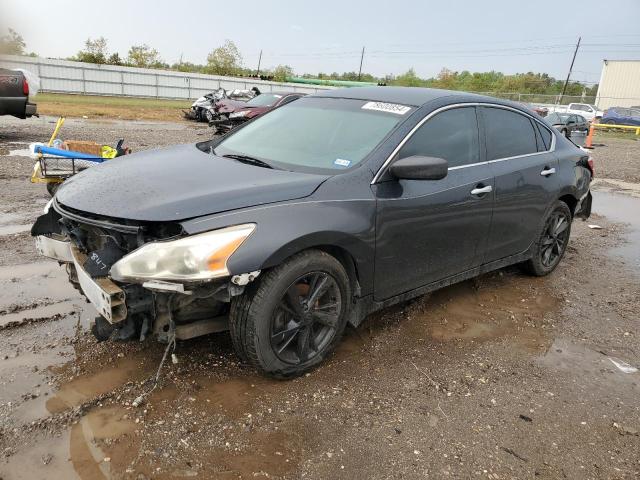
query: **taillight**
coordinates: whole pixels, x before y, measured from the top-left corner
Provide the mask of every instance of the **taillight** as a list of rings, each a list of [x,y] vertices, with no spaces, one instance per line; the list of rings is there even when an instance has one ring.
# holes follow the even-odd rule
[[[588,163],[589,169],[591,173],[592,178],[594,178],[595,177],[594,162],[592,157],[590,156],[588,159]]]
[[[26,78],[23,77],[23,81],[22,85],[23,93],[26,97],[27,96],[29,95],[29,86],[27,81]]]

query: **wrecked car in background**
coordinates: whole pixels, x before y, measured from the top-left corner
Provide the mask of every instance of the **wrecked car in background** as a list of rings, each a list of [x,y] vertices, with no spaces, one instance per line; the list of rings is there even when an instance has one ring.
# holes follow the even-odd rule
[[[189,111],[183,111],[185,118],[202,122],[214,120],[216,102],[226,101],[232,104],[236,104],[240,105],[260,94],[258,87],[253,87],[250,89],[235,89],[227,92],[224,88],[220,88],[201,97],[195,100]]]
[[[272,92],[261,94],[245,103],[237,103],[223,102],[211,108],[216,112],[209,124],[214,129],[214,133],[224,133],[241,124],[276,108],[291,102],[306,95],[305,93],[295,92]]]
[[[520,263],[534,276],[552,273],[564,255],[574,217],[589,217],[591,206],[590,183],[594,171],[587,155],[541,118],[515,103],[482,96],[430,89],[390,87],[329,90],[289,103],[241,126],[225,136],[198,143],[133,154],[125,160],[117,158],[76,175],[63,184],[32,228],[39,252],[65,265],[71,281],[100,312],[93,329],[98,338],[143,339],[151,334],[164,343],[228,329],[238,356],[264,373],[281,378],[298,375],[317,365],[337,346],[347,323],[357,326],[370,312],[507,265]]]

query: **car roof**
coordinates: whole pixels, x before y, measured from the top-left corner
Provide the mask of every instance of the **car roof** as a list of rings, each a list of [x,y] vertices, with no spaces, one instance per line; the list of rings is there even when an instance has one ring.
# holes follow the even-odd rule
[[[376,86],[371,87],[356,87],[326,90],[311,95],[312,97],[339,98],[374,101],[390,103],[394,103],[417,107],[421,106],[427,103],[440,98],[450,96],[457,96],[456,101],[478,101],[502,104],[508,103],[492,97],[457,91],[428,88],[412,87]],[[509,105],[515,102],[508,102]]]

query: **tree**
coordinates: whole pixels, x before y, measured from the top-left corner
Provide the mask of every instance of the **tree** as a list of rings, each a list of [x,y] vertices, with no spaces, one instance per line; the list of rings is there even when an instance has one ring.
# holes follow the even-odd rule
[[[273,80],[277,82],[286,82],[288,78],[293,77],[293,70],[291,66],[285,65],[278,65],[273,71],[272,76],[273,74]]]
[[[107,40],[103,37],[99,37],[94,40],[88,38],[85,42],[85,49],[78,52],[75,58],[77,61],[98,64],[103,64],[107,63],[107,57],[108,53],[107,44]]]
[[[423,85],[424,81],[418,77],[413,68],[411,68],[405,73],[395,78],[393,82],[394,85],[405,86],[412,86],[414,87]]]
[[[8,33],[0,38],[0,53],[4,54],[15,55],[22,55],[25,53],[25,49],[26,45],[24,41],[22,36],[18,34],[15,30],[9,28]]]
[[[115,52],[109,56],[106,63],[112,65],[124,65],[124,63],[117,52]]]
[[[231,40],[225,40],[225,44],[213,50],[207,57],[207,65],[206,69],[207,73],[222,75],[235,75],[240,71],[242,62],[242,57],[236,45]]]
[[[162,60],[160,59],[158,51],[145,44],[140,45],[135,45],[130,48],[128,52],[128,61],[132,66],[148,68],[152,68],[162,66]]]

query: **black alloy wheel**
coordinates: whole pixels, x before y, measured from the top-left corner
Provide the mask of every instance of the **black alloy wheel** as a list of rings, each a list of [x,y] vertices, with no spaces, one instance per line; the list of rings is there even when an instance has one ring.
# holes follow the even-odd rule
[[[282,379],[298,376],[310,370],[324,360],[339,343],[351,312],[350,303],[352,296],[351,280],[341,262],[333,256],[321,250],[310,249],[294,255],[260,275],[257,280],[248,285],[243,293],[232,298],[229,320],[230,332],[235,351],[242,360],[252,365],[264,374]]]
[[[302,276],[290,285],[282,297],[273,315],[271,322],[271,347],[280,360],[290,364],[301,364],[307,362],[324,349],[335,336],[342,309],[342,300],[339,288],[335,279],[329,274],[325,272],[312,272]]]
[[[554,266],[560,259],[566,247],[568,240],[569,226],[571,219],[567,218],[564,212],[557,210],[548,218],[546,225],[541,244],[541,262],[545,267],[550,268]]]
[[[543,276],[552,272],[560,262],[566,250],[569,241],[573,216],[567,204],[562,201],[556,201],[550,210],[545,219],[537,239],[532,246],[531,253],[531,258],[522,265],[527,272],[536,276]]]

